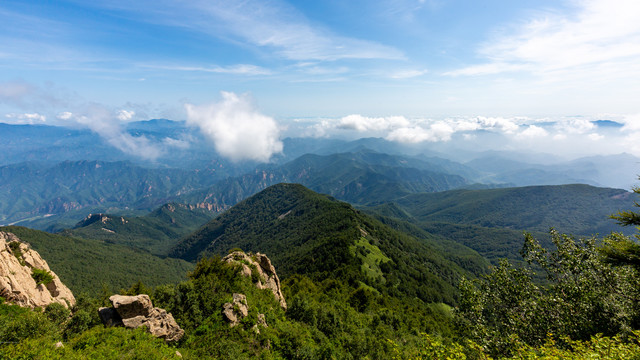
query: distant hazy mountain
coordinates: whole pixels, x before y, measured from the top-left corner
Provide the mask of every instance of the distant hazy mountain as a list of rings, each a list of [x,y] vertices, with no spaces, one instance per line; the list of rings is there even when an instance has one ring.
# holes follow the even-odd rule
[[[72,210],[116,207],[122,209],[132,208],[149,210],[167,202],[167,199],[210,185],[221,178],[215,169],[201,171],[181,169],[152,169],[140,167],[128,162],[76,161],[66,161],[51,165],[44,163],[21,163],[0,167],[0,223],[8,224],[22,220],[67,212]]]
[[[361,204],[391,200],[412,193],[442,191],[466,186],[470,184],[464,177],[444,173],[444,167],[419,159],[378,153],[368,150],[358,152],[327,155],[323,156],[308,154],[282,165],[257,168],[254,172],[222,181],[205,190],[198,191],[176,198],[179,202],[197,204],[215,209],[225,209],[271,185],[283,182],[300,183],[315,191],[333,196],[341,200]]]

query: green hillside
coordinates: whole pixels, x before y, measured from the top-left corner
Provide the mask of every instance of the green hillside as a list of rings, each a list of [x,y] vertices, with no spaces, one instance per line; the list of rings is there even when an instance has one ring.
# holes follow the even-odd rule
[[[277,184],[240,203],[207,224],[193,234],[184,238],[169,255],[191,261],[207,255],[226,254],[230,249],[238,247],[244,250],[268,254],[277,265],[279,273],[285,279],[296,274],[303,274],[313,279],[339,278],[351,283],[363,282],[379,291],[400,296],[418,297],[427,302],[455,303],[455,286],[462,275],[482,271],[483,259],[468,249],[460,257],[470,255],[478,261],[455,261],[425,241],[396,230],[354,209],[348,204],[313,192],[298,184]]]
[[[16,226],[0,227],[0,231],[12,232],[23,241],[29,243],[48,263],[50,267],[60,278],[76,295],[81,293],[98,294],[106,286],[108,290],[113,291],[128,287],[132,284],[139,281],[151,286],[181,282],[185,277],[187,272],[193,269],[193,264],[179,259],[161,258],[142,250],[138,250],[122,245],[111,244],[98,240],[90,240],[58,235]]]
[[[190,205],[171,203],[162,206],[144,216],[134,217],[116,216],[101,214],[92,214],[77,224],[75,228],[65,230],[60,234],[88,239],[101,240],[111,244],[119,244],[148,251],[155,255],[166,256],[177,240],[195,230],[215,216],[211,211]]]
[[[473,225],[485,227],[545,232],[552,226],[561,232],[579,235],[606,234],[612,231],[620,231],[625,230],[607,217],[611,214],[631,207],[638,196],[621,189],[601,188],[586,185],[541,186],[482,190],[457,190],[435,193],[411,194],[395,201],[398,206],[409,214],[418,222],[441,222]]]

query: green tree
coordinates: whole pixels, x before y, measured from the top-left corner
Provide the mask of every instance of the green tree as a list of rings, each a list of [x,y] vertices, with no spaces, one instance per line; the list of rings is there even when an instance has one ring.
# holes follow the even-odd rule
[[[629,333],[636,323],[638,311],[636,303],[638,289],[636,278],[627,267],[616,267],[603,259],[596,238],[577,239],[552,230],[550,234],[554,247],[553,251],[544,248],[530,234],[526,234],[521,254],[528,264],[525,268],[515,268],[505,260],[482,280],[473,282],[465,281],[461,284],[461,299],[457,314],[457,325],[462,334],[479,344],[493,356],[507,355],[523,344],[536,347],[543,345],[549,333],[554,335],[561,347],[569,344],[563,339],[586,340],[597,333],[609,336]],[[547,284],[537,286],[532,280],[533,271],[542,269],[546,274]],[[606,241],[613,242],[618,235],[611,235]]]

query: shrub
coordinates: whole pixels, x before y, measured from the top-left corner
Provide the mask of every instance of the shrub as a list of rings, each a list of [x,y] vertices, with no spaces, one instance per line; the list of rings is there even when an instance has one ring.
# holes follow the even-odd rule
[[[49,271],[42,269],[32,268],[32,273],[31,275],[36,282],[37,285],[44,284],[45,286],[49,284],[54,279],[53,275]]]

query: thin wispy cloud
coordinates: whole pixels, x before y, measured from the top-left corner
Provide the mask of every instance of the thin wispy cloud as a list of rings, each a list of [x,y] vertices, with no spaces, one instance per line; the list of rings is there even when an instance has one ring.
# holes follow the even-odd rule
[[[213,73],[237,75],[269,75],[273,73],[271,70],[258,66],[249,64],[235,64],[237,65],[223,66],[219,66],[215,65],[210,67],[196,66],[163,65],[142,65],[143,68],[156,69],[175,71],[203,72],[208,73]]]
[[[396,48],[376,42],[337,34],[330,29],[314,24],[295,8],[284,1],[268,1],[250,0],[244,1],[222,0],[214,1],[195,0],[187,2],[154,1],[152,4],[146,1],[129,2],[115,1],[99,4],[109,8],[141,15],[140,19],[171,26],[181,27],[241,45],[268,49],[281,58],[298,61],[331,61],[343,59],[404,59],[404,54]]]
[[[504,28],[505,34],[498,35],[479,49],[479,55],[489,61],[481,64],[472,65],[448,72],[447,75],[487,75],[518,71],[522,71],[543,77],[552,81],[565,81],[564,75],[584,80],[590,74],[606,78],[637,74],[640,68],[640,3],[634,0],[588,0],[574,3],[576,7],[575,13],[539,12],[532,18],[523,24]]]

